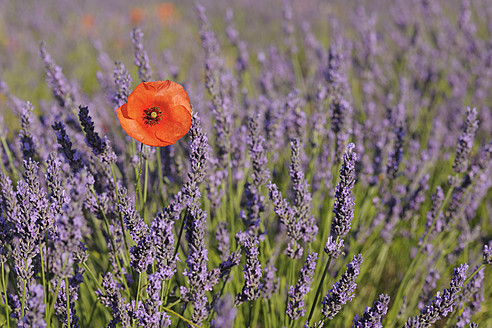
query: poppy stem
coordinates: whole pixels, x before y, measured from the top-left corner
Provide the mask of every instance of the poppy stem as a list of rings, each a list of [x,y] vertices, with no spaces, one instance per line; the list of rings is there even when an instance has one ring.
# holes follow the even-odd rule
[[[161,197],[161,201],[165,200],[164,199],[163,190],[163,176],[162,169],[161,154],[160,147],[156,147],[157,166],[158,178],[159,181],[158,182],[159,193]]]
[[[144,219],[145,221],[145,206],[147,198],[148,178],[149,165],[149,161],[148,158],[144,158],[145,164],[144,183],[143,199],[142,208],[142,216]]]
[[[142,170],[142,157],[143,147],[143,143],[141,143],[139,159],[139,168],[136,181],[135,198],[135,209],[138,210],[137,199],[137,192],[140,196],[141,201],[143,197],[142,198],[141,191],[139,186],[140,184],[140,178]]]

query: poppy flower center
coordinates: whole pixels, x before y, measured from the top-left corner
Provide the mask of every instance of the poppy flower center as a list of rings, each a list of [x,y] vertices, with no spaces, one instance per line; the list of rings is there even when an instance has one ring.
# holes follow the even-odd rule
[[[143,119],[146,125],[154,126],[160,122],[162,118],[162,112],[159,107],[153,106],[155,107],[150,107],[144,110],[144,112]]]

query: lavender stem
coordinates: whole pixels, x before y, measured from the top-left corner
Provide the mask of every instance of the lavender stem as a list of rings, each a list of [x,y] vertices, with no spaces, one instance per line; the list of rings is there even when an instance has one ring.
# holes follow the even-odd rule
[[[45,271],[44,262],[43,249],[44,248],[40,247],[40,256],[41,268],[41,272],[42,282],[44,290],[44,302],[46,306],[48,304],[47,297],[48,288],[46,284]],[[45,322],[47,318],[47,309],[45,306]],[[48,247],[46,247],[47,252],[48,251]],[[2,264],[2,271],[3,269],[3,262]]]
[[[167,312],[168,312],[176,316],[190,325],[196,328],[202,328],[191,321],[187,319],[181,315],[168,308],[164,306],[161,308]]]
[[[126,265],[128,261],[129,263],[129,258],[130,256],[128,243],[127,239],[127,235],[124,230],[123,228],[124,226],[123,217],[120,211],[118,211],[118,215],[120,220],[120,224],[122,228],[123,232],[123,237],[125,249],[125,255],[124,259]],[[114,184],[115,192],[117,203],[118,204],[120,204],[119,198],[119,194],[117,184],[116,175],[114,169],[113,162],[110,166],[113,178]]]
[[[137,311],[138,304],[139,300],[140,292],[142,281],[142,273],[139,272],[138,275],[138,282],[136,294],[136,298],[134,311]],[[132,324],[133,327],[136,322],[135,319]]]
[[[122,279],[126,291],[129,296],[131,294],[130,293],[126,280],[124,276],[119,258],[112,234],[111,233],[109,226],[109,222],[105,213],[102,209],[98,198],[93,187],[88,188],[92,193],[96,200],[98,207],[101,212],[103,216],[108,235],[109,235],[115,258],[118,268],[119,271],[123,278]]]
[[[324,280],[328,272],[329,267],[332,259],[332,256],[330,255],[327,262],[322,275],[320,283],[319,283],[315,297],[313,301],[309,315],[307,319],[307,323],[309,326],[309,322],[312,317],[319,297],[322,291],[322,288]],[[340,238],[338,235],[336,238],[335,244],[338,244]]]
[[[82,262],[82,264],[85,269],[89,274],[93,280],[96,284],[99,290],[101,290],[104,294],[104,289],[97,279],[92,271],[87,265],[85,262]]]
[[[23,286],[22,303],[21,314],[21,318],[24,317],[25,307],[26,288],[27,283],[26,279],[23,279]]]
[[[70,328],[71,324],[70,317],[70,310],[69,287],[70,286],[68,282],[68,278],[66,277],[65,276],[66,294],[67,318],[67,327]]]
[[[6,141],[6,137],[2,136],[3,137],[0,137],[3,147],[8,159],[9,165],[11,169],[14,174],[16,180],[18,180],[18,172],[15,165],[12,157],[12,153],[11,153]]]
[[[7,327],[10,328],[9,312],[9,308],[7,300],[8,300],[7,295],[7,291],[5,281],[5,272],[4,263],[2,260],[2,281],[5,300],[5,307],[6,315]]]
[[[424,238],[422,242],[407,271],[400,284],[395,298],[394,303],[388,315],[386,325],[391,326],[393,325],[393,321],[397,314],[400,308],[402,299],[402,294],[410,280],[414,275],[414,269],[416,265],[418,259],[420,259],[421,252],[423,248],[427,241],[428,237],[431,233],[427,233]],[[432,231],[439,217],[442,210],[449,200],[454,189],[453,185],[447,192],[446,196],[439,209],[428,231]]]

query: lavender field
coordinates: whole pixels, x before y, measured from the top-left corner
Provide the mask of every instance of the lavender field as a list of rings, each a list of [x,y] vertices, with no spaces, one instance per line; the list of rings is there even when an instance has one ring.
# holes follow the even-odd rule
[[[492,0],[431,1],[427,0],[330,1],[318,0],[215,0],[162,2],[45,0],[41,2],[0,0],[0,327],[364,327],[492,327],[492,15]],[[137,132],[150,134],[144,140],[129,132],[121,116],[145,84],[179,88],[183,123],[165,120],[168,108],[146,107],[143,118],[152,126]],[[170,141],[161,137],[160,124],[166,125],[165,135],[187,133]]]

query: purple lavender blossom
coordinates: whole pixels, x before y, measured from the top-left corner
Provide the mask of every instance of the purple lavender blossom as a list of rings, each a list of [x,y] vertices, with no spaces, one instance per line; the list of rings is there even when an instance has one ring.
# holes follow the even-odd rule
[[[234,47],[236,49],[237,53],[235,65],[236,72],[237,72],[240,79],[242,79],[242,75],[246,72],[249,66],[249,54],[247,50],[247,43],[239,38],[239,33],[235,27],[233,22],[234,14],[232,10],[228,9],[226,12],[226,34],[229,41]]]
[[[264,198],[260,193],[260,188],[267,182],[270,177],[270,171],[266,168],[267,164],[267,159],[264,147],[265,138],[260,133],[258,123],[258,117],[251,117],[248,122],[248,127],[249,133],[247,139],[253,170],[252,175],[253,180],[252,183],[246,183],[245,188],[245,192],[247,203],[247,216],[243,211],[239,214],[246,228],[246,233],[257,233],[260,227],[261,213],[264,212]]]
[[[405,220],[410,219],[412,215],[415,215],[418,211],[421,205],[425,200],[425,193],[429,187],[429,178],[430,178],[429,174],[425,174],[420,180],[418,185],[415,189],[408,192],[409,195],[404,206],[403,207],[401,217]]]
[[[237,313],[237,309],[234,305],[234,300],[231,294],[226,294],[216,303],[215,307],[215,311],[217,314],[215,318],[211,321],[211,327],[218,328],[225,328],[232,327],[234,323]]]
[[[18,327],[27,328],[33,327],[40,328],[44,328],[48,326],[44,320],[45,305],[44,302],[44,286],[40,284],[36,284],[29,286],[29,296],[27,304],[28,311],[26,311],[25,316],[18,321]]]
[[[44,63],[46,71],[46,81],[60,107],[67,109],[68,113],[61,112],[67,119],[68,124],[79,131],[80,129],[74,116],[76,113],[76,96],[75,91],[68,82],[61,69],[54,61],[50,54],[46,50],[44,42],[40,42],[40,55]]]
[[[261,279],[262,277],[262,272],[261,265],[258,258],[259,254],[258,247],[259,242],[256,236],[254,235],[244,240],[244,244],[241,245],[244,251],[246,259],[246,263],[243,267],[245,282],[241,292],[235,297],[235,305],[237,306],[246,301],[253,301],[259,298],[262,287]]]
[[[48,187],[50,191],[49,195],[50,207],[50,215],[54,217],[61,212],[62,206],[69,203],[70,199],[67,194],[62,185],[62,175],[61,168],[62,164],[56,153],[50,153],[46,161],[47,165],[46,174],[45,173],[47,187]]]
[[[135,313],[136,318],[140,321],[140,325],[151,328],[165,328],[171,326],[171,320],[168,314],[164,313],[159,310],[163,302],[160,298],[160,294],[162,283],[162,278],[159,273],[156,273],[149,275],[148,280],[147,290],[148,298],[144,300],[139,308]]]
[[[483,268],[478,271],[476,275],[472,277],[470,281],[463,287],[462,292],[458,296],[456,303],[458,305],[457,308],[463,308],[463,312],[459,315],[457,320],[456,327],[464,327],[469,324],[473,315],[481,310],[481,303],[485,301],[484,294],[484,270]],[[477,266],[474,271],[478,269]]]
[[[297,54],[298,50],[297,47],[294,33],[295,29],[294,25],[292,22],[293,16],[293,12],[291,0],[282,0],[282,10],[283,18],[282,23],[283,31],[285,35],[284,42],[289,54]]]
[[[357,286],[355,281],[359,273],[359,268],[363,260],[361,253],[356,256],[354,254],[353,260],[347,265],[347,269],[339,281],[335,283],[327,295],[323,298],[321,312],[326,319],[333,319],[337,313],[341,310],[342,306],[353,299],[355,290]]]
[[[123,217],[126,227],[130,234],[134,242],[138,244],[139,242],[148,231],[148,227],[133,206],[134,202],[129,196],[126,188],[120,188],[119,192],[120,204],[118,204],[119,210]]]
[[[267,186],[269,190],[269,196],[273,203],[274,208],[274,212],[278,215],[282,224],[284,224],[287,229],[287,235],[289,238],[288,246],[286,252],[289,257],[298,259],[298,258],[302,257],[303,249],[299,242],[303,236],[301,229],[300,223],[297,219],[295,215],[295,211],[283,197],[281,193],[276,185],[270,182]]]
[[[378,300],[374,302],[373,307],[366,307],[365,311],[360,319],[356,313],[353,320],[353,328],[383,328],[382,321],[383,317],[386,315],[390,298],[388,295],[382,294],[378,296]]]
[[[218,149],[218,163],[220,168],[225,169],[226,165],[229,161],[228,157],[231,152],[231,146],[230,135],[233,129],[232,115],[233,105],[233,101],[227,91],[231,84],[229,83],[224,83],[227,76],[224,71],[224,64],[221,56],[220,47],[215,35],[206,16],[204,7],[197,3],[194,7],[200,26],[200,35],[202,42],[202,46],[205,52],[205,68],[206,80],[205,84],[208,91],[212,98],[213,104],[212,111],[215,117],[214,128],[217,136],[216,141]],[[234,80],[232,76],[230,80]]]
[[[325,245],[324,251],[330,256],[334,259],[338,258],[342,253],[344,248],[344,241],[343,239],[339,239],[337,243],[336,238],[333,237],[335,236],[329,236]]]
[[[3,264],[7,259],[8,252],[7,249],[9,244],[13,238],[16,227],[15,225],[17,216],[17,198],[13,188],[11,179],[2,172],[0,172],[0,204],[2,225],[0,242],[1,248],[1,259]]]
[[[466,279],[466,274],[468,270],[468,264],[464,264],[454,269],[453,278],[448,289],[445,289],[442,295],[438,292],[430,304],[426,305],[418,317],[409,319],[405,324],[404,328],[417,327],[429,327],[442,317],[446,317],[448,313],[452,312],[458,295],[461,290]]]
[[[265,138],[260,132],[258,120],[259,120],[259,116],[254,117],[250,117],[248,121],[248,135],[247,140],[249,152],[252,162],[253,174],[252,172],[253,181],[254,185],[258,187],[263,186],[270,178],[270,173],[267,167],[267,162],[268,162],[264,146],[265,142]]]
[[[229,277],[230,272],[233,267],[239,265],[242,256],[241,253],[241,249],[238,249],[237,251],[230,254],[223,262],[219,264],[220,278],[222,279],[225,277]]]
[[[150,237],[148,234],[144,239],[139,241],[139,247],[146,248],[144,245],[153,244],[156,262],[156,272],[159,272],[164,280],[170,280],[176,271],[176,263],[179,259],[178,254],[174,255],[175,246],[174,223],[177,218],[173,216],[176,212],[178,219],[181,208],[178,209],[178,206],[170,206],[157,214],[156,218],[152,221]],[[152,258],[149,255],[143,258]]]
[[[220,47],[215,35],[205,14],[205,9],[201,4],[196,4],[194,8],[200,25],[200,35],[205,52],[206,86],[210,94],[215,98],[219,97],[220,79],[220,75],[223,68],[223,60],[220,56]]]
[[[59,321],[67,325],[67,315],[70,315],[70,327],[76,328],[80,327],[80,320],[76,314],[76,310],[75,306],[77,299],[78,301],[80,285],[83,281],[83,275],[76,270],[73,276],[68,279],[69,287],[68,285],[69,293],[68,291],[69,303],[69,309],[67,314],[67,296],[65,280],[60,280],[60,293],[59,293],[54,306],[55,314]]]
[[[303,267],[300,272],[300,276],[295,286],[290,286],[288,294],[288,302],[286,312],[291,320],[298,320],[299,318],[304,316],[306,311],[304,298],[309,292],[311,285],[315,272],[318,256],[318,254],[313,252],[307,256],[305,263]]]
[[[95,132],[94,128],[94,124],[90,116],[89,117],[89,112],[88,107],[79,106],[79,119],[85,133],[87,145],[92,149],[93,153],[97,156],[103,153],[105,148],[105,145],[103,141],[99,136],[97,132]]]
[[[492,247],[488,245],[484,245],[483,254],[483,261],[485,264],[492,265]]]
[[[352,124],[352,114],[353,110],[348,100],[350,90],[347,77],[345,70],[344,56],[339,49],[340,45],[329,47],[328,66],[325,72],[325,79],[329,86],[329,92],[331,99],[330,105],[331,119],[331,128],[336,138],[336,156],[338,159],[341,155],[340,153],[347,142],[350,131],[350,127]]]
[[[113,76],[114,81],[115,91],[112,99],[114,109],[118,108],[127,102],[130,92],[131,84],[132,80],[130,75],[123,64],[120,62],[116,62],[115,64]]]
[[[351,143],[347,147],[344,155],[343,156],[343,163],[340,171],[340,181],[337,185],[335,190],[334,215],[331,226],[331,236],[344,238],[350,230],[352,220],[354,216],[353,212],[355,203],[352,194],[352,189],[355,183],[355,163],[357,160],[357,154],[353,150],[355,145]]]
[[[272,260],[269,260],[266,265],[264,270],[263,279],[263,286],[261,292],[261,296],[266,299],[270,299],[272,296],[278,292],[280,285],[280,277],[276,277],[277,268],[276,269]]]
[[[139,77],[142,82],[144,82],[152,80],[152,71],[150,67],[149,60],[147,53],[143,47],[143,33],[140,28],[137,27],[132,30],[131,35],[135,53],[135,58],[134,63],[138,68]]]
[[[207,291],[211,291],[214,285],[218,282],[219,276],[219,269],[208,272],[207,268],[208,256],[208,250],[205,244],[206,219],[207,213],[200,208],[200,200],[201,194],[199,190],[199,184],[204,180],[209,148],[207,137],[203,132],[200,124],[200,120],[197,113],[193,112],[192,119],[190,149],[191,172],[188,175],[188,180],[183,187],[183,193],[190,201],[185,220],[186,239],[188,242],[190,250],[186,261],[187,267],[182,275],[186,275],[189,287],[181,286],[181,293],[184,300],[193,302],[194,310],[192,317],[193,323],[200,323],[207,319],[209,313],[208,304]]]
[[[478,128],[477,112],[476,108],[467,107],[467,111],[466,120],[464,124],[462,134],[458,140],[455,161],[453,165],[454,172],[461,173],[465,172],[468,166],[468,158],[472,148],[475,135]]]
[[[435,235],[443,230],[445,225],[444,218],[441,211],[439,210],[444,200],[444,193],[441,187],[439,185],[431,198],[432,202],[431,209],[426,215],[426,222],[425,226],[426,228],[424,235],[419,242],[419,246],[422,244],[423,240],[428,233],[430,237],[427,237],[427,245],[424,245],[423,252],[430,255],[432,249],[431,244],[432,239]]]
[[[109,324],[109,326],[115,326],[116,324],[121,322],[123,328],[131,328],[131,319],[129,314],[129,310],[131,309],[130,305],[126,303],[122,296],[120,292],[122,286],[115,281],[111,272],[108,272],[103,276],[102,283],[103,290],[98,289],[96,292],[97,295],[102,304],[111,310],[113,318]]]
[[[432,268],[431,268],[426,276],[424,284],[422,288],[422,291],[419,296],[418,309],[421,310],[425,307],[425,303],[426,304],[431,300],[431,296],[433,292],[436,287],[437,282],[440,278],[440,274],[439,273],[436,269]]]
[[[387,175],[391,179],[395,179],[397,176],[398,170],[403,157],[403,147],[405,132],[404,126],[401,121],[394,130],[394,136],[395,134],[394,143],[391,153],[389,155],[386,170]]]
[[[308,189],[309,185],[306,178],[305,178],[303,170],[301,166],[300,143],[298,139],[291,140],[291,155],[290,176],[293,184],[294,196],[294,205],[295,217],[297,217],[303,233],[302,239],[306,242],[312,242],[315,240],[318,230],[315,217],[311,215],[310,211],[312,196]]]
[[[24,160],[26,160],[29,158],[34,158],[36,154],[36,140],[32,133],[31,128],[32,120],[31,116],[34,109],[33,105],[29,102],[26,102],[25,106],[23,106],[23,111],[21,119],[21,126],[22,128],[19,135],[20,142]]]
[[[227,223],[223,221],[221,221],[218,225],[216,231],[217,249],[219,253],[220,259],[223,261],[227,260],[228,255],[230,251],[230,247],[229,232],[227,228]]]
[[[65,157],[71,168],[74,173],[78,172],[82,168],[83,164],[80,154],[77,150],[72,149],[72,143],[69,137],[66,132],[65,125],[61,122],[55,122],[51,127],[56,131],[56,135],[58,143],[61,147],[61,151]]]

